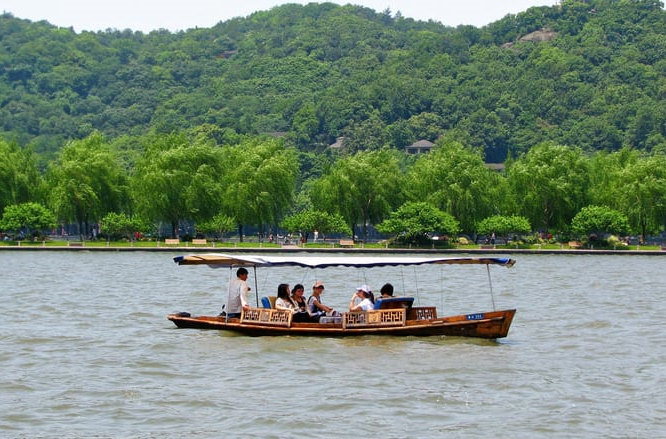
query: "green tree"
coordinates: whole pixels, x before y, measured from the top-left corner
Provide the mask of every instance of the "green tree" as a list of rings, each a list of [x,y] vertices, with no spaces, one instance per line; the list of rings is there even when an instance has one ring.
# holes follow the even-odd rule
[[[399,241],[407,243],[422,244],[427,242],[432,234],[456,235],[460,230],[458,221],[451,215],[438,209],[430,204],[425,202],[407,202],[390,215],[391,216],[376,227],[382,233],[394,235]]]
[[[107,213],[113,211],[122,211],[128,205],[128,194],[127,177],[125,172],[118,163],[115,156],[110,152],[108,145],[100,133],[95,133],[85,139],[71,142],[64,147],[58,158],[49,168],[48,181],[51,188],[50,197],[50,203],[59,218],[66,221],[77,221],[79,228],[79,232],[83,239],[91,223],[97,221]]]
[[[276,224],[288,210],[292,203],[298,169],[298,163],[295,151],[285,147],[280,140],[256,138],[247,141],[237,146],[225,148],[225,160],[227,171],[222,179],[224,192],[221,198],[225,212],[236,219],[241,241],[243,237],[243,224],[258,225],[261,233],[266,224]]]
[[[575,214],[586,203],[586,192],[589,186],[588,162],[579,149],[547,143],[543,143],[534,147],[525,155],[515,161],[508,169],[508,181],[516,200],[522,200],[519,204],[520,213],[536,226],[541,227],[546,231],[552,228],[563,228],[567,226]]]
[[[41,199],[43,188],[43,180],[37,169],[33,155],[30,150],[21,149],[16,143],[8,143],[0,138],[0,156],[2,159],[0,162],[0,209],[4,209],[8,205],[18,204]]]
[[[303,146],[311,144],[313,137],[317,134],[319,127],[319,122],[315,112],[314,104],[310,103],[305,103],[294,115],[290,134],[290,138],[298,145]]]
[[[145,221],[136,217],[133,218],[124,213],[110,212],[101,219],[100,224],[100,231],[106,234],[109,239],[119,239],[123,238],[132,240],[135,232],[145,233],[150,228]]]
[[[622,142],[622,136],[620,130],[615,126],[606,120],[598,117],[589,117],[574,123],[568,134],[567,138],[570,144],[578,144],[584,151],[597,151],[601,150],[614,151],[620,149]]]
[[[223,160],[223,149],[206,143],[191,143],[183,133],[175,133],[167,135],[154,136],[144,155],[137,164],[132,180],[132,191],[138,211],[144,216],[155,222],[166,221],[171,225],[171,237],[176,237],[180,223],[184,220],[207,220],[220,212],[225,189],[222,182],[224,175],[228,172],[225,166],[230,165]]]
[[[332,214],[339,213],[345,220],[353,232],[357,224],[361,223],[363,240],[367,238],[367,227],[370,222],[378,223],[382,220],[395,208],[401,204],[403,198],[401,190],[403,178],[395,151],[383,149],[378,151],[360,152],[352,156],[345,157],[333,164],[329,173],[314,181],[312,185],[311,198],[315,208]]]
[[[495,215],[484,219],[477,224],[477,232],[489,236],[494,233],[498,236],[500,236],[507,240],[509,235],[516,234],[522,235],[527,234],[531,231],[531,227],[527,218],[519,216],[509,216]]]
[[[282,221],[281,226],[289,232],[293,233],[300,231],[304,234],[306,243],[310,233],[316,230],[323,235],[334,233],[348,233],[350,230],[343,217],[338,214],[329,214],[325,212],[317,210],[305,210],[289,216]]]
[[[372,150],[379,150],[388,143],[388,137],[386,127],[378,112],[376,110],[370,114],[368,118],[364,120],[350,124],[345,132],[344,147],[353,153],[359,151]]]
[[[620,211],[626,214],[632,229],[640,233],[643,238],[652,233],[663,230],[666,219],[666,155],[655,155],[637,161],[628,165],[620,172],[618,184],[615,192]]]
[[[197,232],[207,235],[211,235],[218,239],[235,228],[236,224],[234,218],[223,214],[219,214],[208,220],[197,222],[196,227]]]
[[[40,235],[43,231],[55,227],[56,221],[54,214],[41,204],[31,202],[19,204],[6,206],[4,209],[2,218],[0,221],[0,229],[7,231],[21,232],[27,235],[33,234],[36,236]]]
[[[499,210],[499,198],[496,193],[500,186],[499,175],[486,167],[480,154],[468,148],[457,142],[445,142],[426,156],[421,157],[407,173],[406,186],[411,200],[420,200],[425,201],[442,210],[451,214],[461,222],[462,230],[472,232],[477,222],[484,217]]]
[[[590,162],[589,174],[590,178],[590,186],[588,191],[590,203],[594,205],[605,205],[622,211],[625,207],[620,204],[621,198],[617,198],[624,192],[620,178],[623,171],[626,167],[641,160],[639,151],[624,147],[618,151],[610,153],[603,151],[598,152],[591,157]]]
[[[603,206],[586,206],[577,213],[572,220],[571,227],[572,232],[578,235],[593,235],[614,234],[618,235],[627,233],[630,229],[630,226],[627,217],[623,214],[613,209]]]

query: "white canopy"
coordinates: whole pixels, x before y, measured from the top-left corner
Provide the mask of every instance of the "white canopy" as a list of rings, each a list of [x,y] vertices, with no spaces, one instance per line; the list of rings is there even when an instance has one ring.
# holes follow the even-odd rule
[[[445,258],[432,258],[405,256],[289,256],[257,255],[235,255],[212,253],[205,254],[193,254],[175,257],[173,261],[181,265],[208,265],[212,267],[231,267],[250,266],[259,267],[282,266],[297,266],[313,268],[321,268],[337,266],[360,267],[397,266],[435,264],[472,264],[513,266],[515,260],[508,258],[480,257]]]

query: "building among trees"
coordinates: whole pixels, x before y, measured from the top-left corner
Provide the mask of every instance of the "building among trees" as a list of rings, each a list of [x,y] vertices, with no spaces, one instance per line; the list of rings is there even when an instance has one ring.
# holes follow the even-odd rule
[[[408,154],[420,154],[427,153],[431,151],[435,145],[431,142],[427,140],[422,139],[406,147],[405,150]]]

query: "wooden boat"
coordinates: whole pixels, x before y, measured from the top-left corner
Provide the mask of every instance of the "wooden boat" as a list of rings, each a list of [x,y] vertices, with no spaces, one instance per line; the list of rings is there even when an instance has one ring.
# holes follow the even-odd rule
[[[493,339],[506,337],[515,313],[515,309],[489,311],[442,317],[438,317],[436,307],[413,307],[414,297],[395,297],[388,299],[377,299],[374,310],[366,311],[344,312],[341,316],[322,323],[293,323],[291,311],[262,307],[252,308],[242,313],[240,318],[228,318],[224,316],[192,316],[187,312],[174,313],[167,316],[178,328],[218,329],[232,331],[252,336],[267,336],[290,335],[339,337],[369,335],[414,336],[457,336]],[[509,258],[469,257],[459,258],[383,257],[334,257],[239,256],[223,254],[193,254],[174,258],[179,265],[204,265],[233,268],[238,267],[261,267],[296,266],[312,268],[323,268],[336,266],[353,267],[363,267],[456,264],[496,265],[510,267],[516,262]],[[492,296],[492,283],[490,290]]]

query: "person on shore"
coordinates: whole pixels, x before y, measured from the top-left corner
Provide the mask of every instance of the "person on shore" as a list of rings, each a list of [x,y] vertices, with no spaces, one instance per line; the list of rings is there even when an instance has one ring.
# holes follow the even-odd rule
[[[325,289],[324,285],[322,281],[316,281],[313,285],[312,290],[312,294],[308,300],[308,311],[311,316],[316,316],[317,319],[325,315],[330,316],[335,316],[340,314],[329,306],[325,305],[321,302],[321,295]]]
[[[368,311],[374,309],[374,297],[369,286],[364,284],[356,289],[356,291],[352,297],[349,306],[349,311]],[[357,304],[355,303],[358,297],[361,301]]]
[[[244,267],[240,267],[236,273],[236,278],[231,281],[229,285],[228,305],[227,318],[239,318],[243,310],[247,311],[250,307],[247,298],[247,294],[250,290],[250,288],[247,284],[248,272]]]

